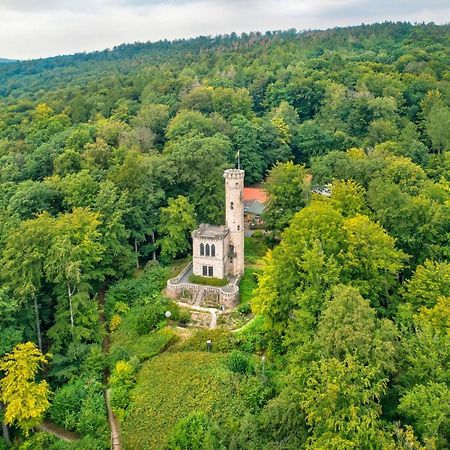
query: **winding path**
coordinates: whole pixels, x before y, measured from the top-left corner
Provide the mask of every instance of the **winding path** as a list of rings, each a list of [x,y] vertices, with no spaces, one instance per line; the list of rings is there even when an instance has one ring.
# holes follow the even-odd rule
[[[122,450],[120,438],[120,429],[119,422],[112,410],[110,403],[110,390],[107,386],[109,375],[109,370],[106,365],[103,372],[103,379],[104,389],[103,387],[104,396],[111,433],[111,450]],[[105,295],[107,288],[106,282],[105,284],[100,290],[98,294],[99,320],[101,326],[105,326],[105,316],[104,311]],[[106,332],[103,339],[102,346],[102,351],[105,356],[109,353],[110,341],[109,333]]]
[[[36,427],[38,429],[48,433],[59,438],[60,439],[66,442],[74,442],[80,439],[78,435],[63,428],[55,424],[48,421],[44,421]]]
[[[217,327],[217,314],[219,310],[215,308],[207,308],[182,302],[178,301],[177,304],[181,306],[186,308],[191,309],[202,312],[207,312],[211,314],[211,319],[209,328],[213,329]]]

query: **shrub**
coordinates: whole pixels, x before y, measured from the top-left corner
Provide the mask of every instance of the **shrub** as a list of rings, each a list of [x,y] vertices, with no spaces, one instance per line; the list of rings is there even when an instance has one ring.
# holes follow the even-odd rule
[[[184,309],[180,311],[177,319],[180,326],[184,326],[188,324],[191,320],[191,315],[189,311],[185,309]]]
[[[193,274],[189,276],[189,281],[193,283],[204,285],[216,286],[218,287],[225,286],[229,283],[227,279],[222,279],[211,277],[205,277]]]
[[[268,341],[265,324],[265,320],[264,316],[256,316],[251,322],[240,331],[236,335],[236,342],[240,350],[251,353],[258,352],[262,350],[267,348]]]
[[[242,352],[237,350],[233,350],[230,354],[227,361],[227,366],[232,372],[242,374],[246,374],[251,372],[251,365],[248,357]]]
[[[136,364],[133,365],[131,362],[121,360],[116,363],[109,380],[111,388],[111,405],[115,414],[119,417],[120,421],[124,420],[126,412],[130,399],[130,392],[136,380]]]
[[[130,307],[136,305],[143,305],[151,302],[158,297],[165,286],[169,275],[168,269],[158,265],[150,265],[142,271],[142,275],[138,278],[131,278],[119,281],[108,289],[105,299],[105,314],[109,321],[115,313],[121,314],[124,310],[124,305]]]
[[[185,418],[181,419],[176,425],[170,436],[166,449],[169,450],[213,450],[218,447],[214,443],[214,441],[210,431],[210,421],[204,412],[193,412]]]
[[[50,418],[57,424],[69,430],[77,432],[83,435],[90,435],[95,437],[108,436],[108,429],[102,385],[100,382],[85,378],[76,380],[63,386],[55,394],[50,411]]]
[[[249,303],[247,301],[246,303],[240,304],[238,308],[238,312],[242,314],[247,315],[251,313],[251,307]]]

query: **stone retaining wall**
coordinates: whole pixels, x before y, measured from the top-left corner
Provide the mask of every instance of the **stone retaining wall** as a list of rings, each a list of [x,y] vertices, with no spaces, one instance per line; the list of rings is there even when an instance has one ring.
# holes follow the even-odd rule
[[[188,291],[194,296],[201,288],[204,293],[217,295],[219,303],[227,308],[233,308],[237,306],[239,302],[239,293],[238,280],[233,284],[227,285],[227,287],[231,286],[230,292],[226,292],[220,287],[202,285],[186,282],[179,282],[183,277],[191,268],[192,263],[189,263],[177,277],[168,280],[166,291],[167,296],[174,299],[179,297],[183,292]]]

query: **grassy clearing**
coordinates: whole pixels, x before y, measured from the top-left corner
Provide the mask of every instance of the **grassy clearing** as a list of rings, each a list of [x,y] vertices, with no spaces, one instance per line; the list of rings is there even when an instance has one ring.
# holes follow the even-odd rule
[[[144,364],[138,376],[137,384],[132,393],[132,407],[126,421],[122,427],[122,436],[125,449],[135,449],[158,450],[164,448],[168,437],[178,421],[195,411],[203,411],[211,418],[219,423],[225,423],[236,429],[245,406],[242,399],[237,395],[229,372],[226,367],[224,355],[216,353],[196,352],[183,352],[179,353],[166,353]]]

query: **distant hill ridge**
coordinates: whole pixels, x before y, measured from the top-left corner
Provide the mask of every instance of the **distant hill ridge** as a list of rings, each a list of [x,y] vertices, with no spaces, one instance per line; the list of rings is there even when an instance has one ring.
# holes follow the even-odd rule
[[[167,70],[180,71],[200,61],[207,66],[214,64],[215,59],[222,59],[232,66],[241,58],[251,60],[267,57],[267,54],[288,47],[299,61],[319,57],[325,53],[332,54],[338,49],[356,58],[365,54],[382,55],[377,58],[393,59],[397,53],[403,53],[405,47],[414,46],[414,42],[433,43],[435,51],[445,52],[448,47],[450,32],[450,24],[443,25],[427,24],[412,24],[408,22],[385,22],[322,30],[312,30],[298,31],[294,29],[236,34],[236,33],[214,36],[200,36],[196,38],[125,44],[101,51],[64,55],[25,61],[9,61],[10,63],[0,65],[0,98],[8,97],[36,99],[41,97],[43,92],[55,92],[59,89],[65,89],[69,86],[75,91],[81,92],[88,84],[104,82],[107,77],[113,85],[120,79],[134,76],[137,72],[144,76],[150,70],[160,70],[163,66]],[[280,64],[289,65],[291,61],[280,61]]]

